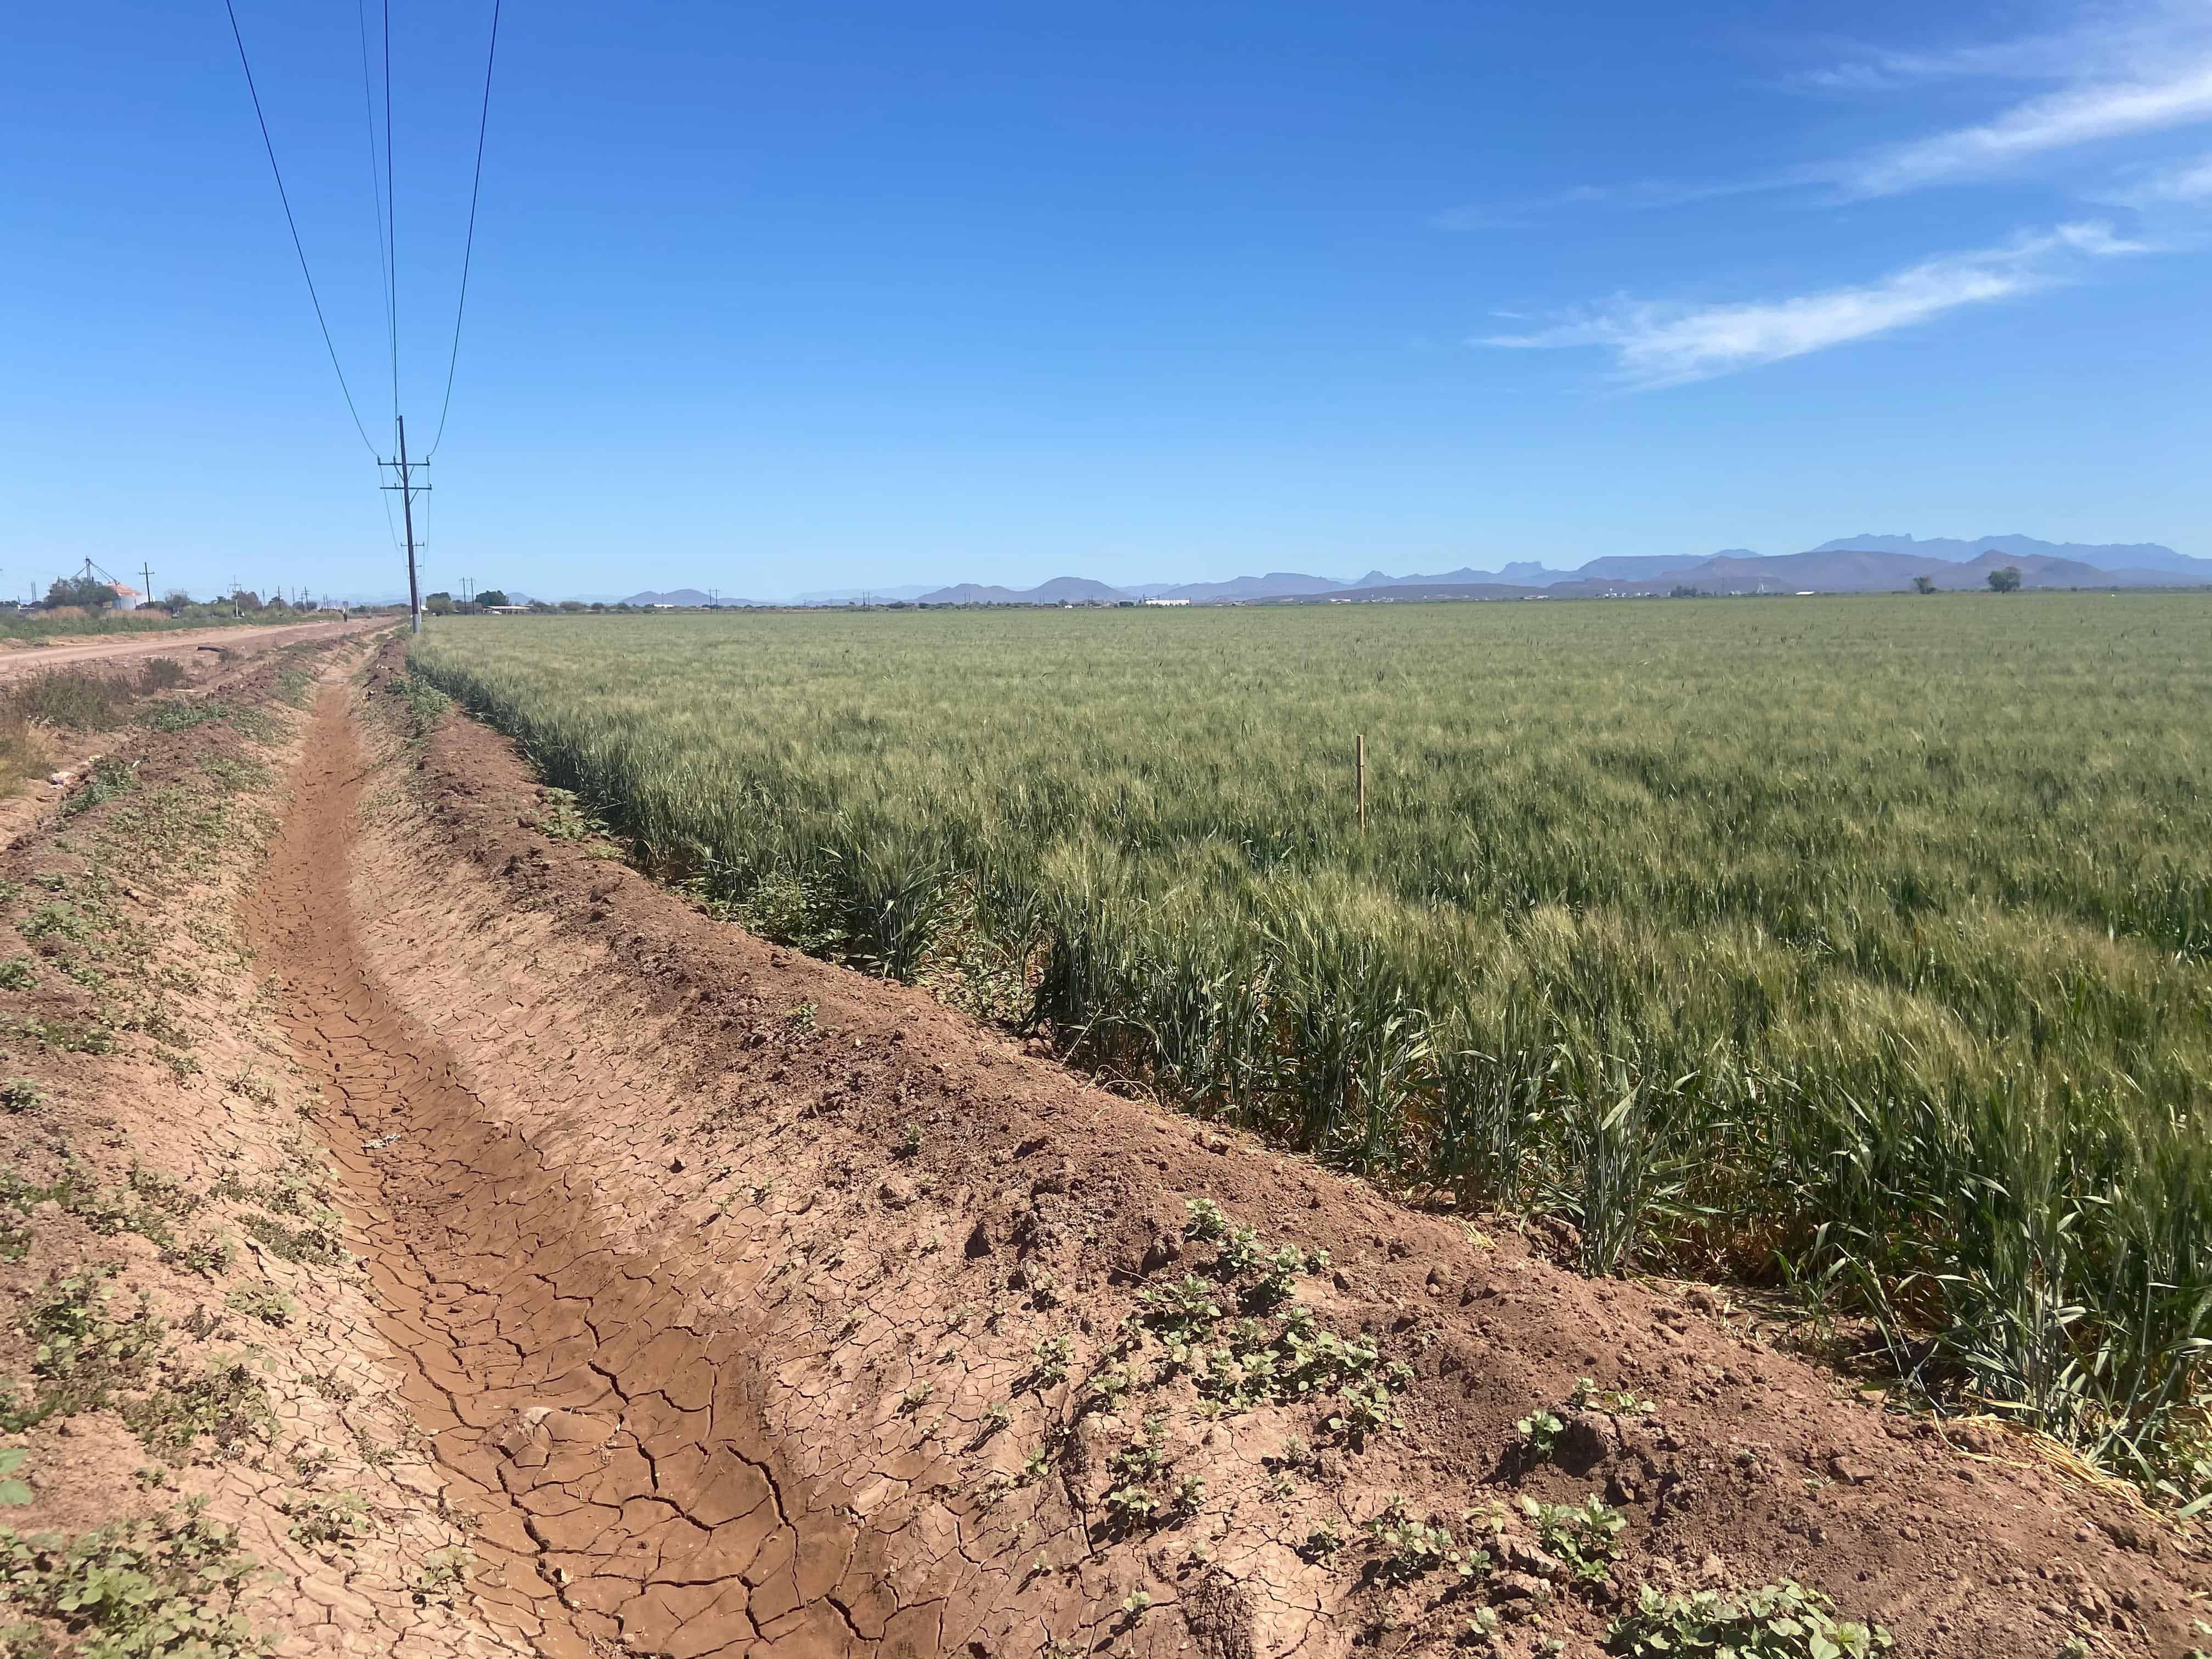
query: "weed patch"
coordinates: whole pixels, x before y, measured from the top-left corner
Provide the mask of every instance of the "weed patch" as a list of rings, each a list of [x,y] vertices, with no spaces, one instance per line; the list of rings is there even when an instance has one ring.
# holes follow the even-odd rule
[[[104,732],[123,724],[135,699],[132,687],[127,681],[81,670],[54,669],[31,675],[9,689],[5,701],[21,716],[55,726],[85,732]]]
[[[73,1538],[57,1534],[21,1534],[0,1527],[0,1599],[35,1619],[51,1621],[68,1633],[88,1659],[238,1659],[267,1651],[268,1644],[254,1633],[240,1609],[255,1560],[238,1549],[235,1532],[204,1521],[197,1505],[106,1526]],[[37,1639],[35,1626],[22,1639]]]
[[[1832,1605],[1822,1594],[1787,1580],[1759,1589],[1727,1594],[1707,1589],[1681,1595],[1644,1586],[1633,1611],[1613,1620],[1607,1632],[1607,1650],[1630,1659],[1868,1659],[1891,1648],[1893,1639],[1881,1626],[1835,1619]]]

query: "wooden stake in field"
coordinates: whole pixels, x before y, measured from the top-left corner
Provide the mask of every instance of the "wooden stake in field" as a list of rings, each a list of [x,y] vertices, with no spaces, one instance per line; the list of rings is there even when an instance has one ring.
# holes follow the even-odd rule
[[[1355,764],[1358,825],[1360,833],[1364,836],[1365,828],[1365,752],[1364,734],[1358,734],[1355,742]]]

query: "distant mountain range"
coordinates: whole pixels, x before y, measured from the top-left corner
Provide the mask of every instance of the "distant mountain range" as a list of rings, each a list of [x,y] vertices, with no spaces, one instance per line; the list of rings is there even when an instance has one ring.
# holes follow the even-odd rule
[[[1820,553],[1855,549],[1964,562],[1992,550],[2015,557],[2052,557],[2079,562],[2102,570],[2161,570],[2188,575],[2196,580],[2212,580],[2212,561],[2185,556],[2161,544],[2050,544],[2021,534],[1996,535],[1970,541],[1938,538],[1918,540],[1909,535],[1864,534],[1826,543],[1810,550]]]
[[[1868,533],[1832,540],[1803,552],[1767,556],[1738,547],[1711,555],[1607,556],[1566,568],[1533,560],[1510,562],[1492,571],[1465,567],[1443,572],[1394,575],[1376,568],[1352,580],[1283,570],[1215,581],[1114,586],[1082,576],[1061,575],[1028,589],[966,582],[940,586],[921,584],[811,591],[779,601],[723,596],[723,607],[903,603],[1023,605],[1108,605],[1159,598],[1196,604],[1361,602],[1449,597],[1580,597],[1669,592],[1682,586],[1709,592],[1904,591],[1923,574],[1942,590],[1982,587],[1990,568],[2017,566],[2027,587],[2212,586],[2212,559],[2191,556],[2159,544],[2053,544],[2014,532],[1968,539]],[[628,595],[630,605],[704,606],[716,602],[697,587]],[[507,592],[517,603],[529,602],[511,586]],[[612,595],[577,596],[613,603]]]
[[[664,592],[647,592],[631,595],[621,602],[636,606],[665,605],[688,607],[701,607],[716,605],[731,608],[751,607],[760,602],[738,597],[723,597],[718,599],[704,592],[693,588],[682,588]]]
[[[1377,569],[1353,581],[1280,571],[1222,581],[1117,588],[1085,577],[1062,576],[1028,589],[964,583],[911,595],[927,605],[1080,605],[1159,597],[1201,604],[1328,599],[1341,602],[1441,597],[1587,596],[1691,587],[1707,592],[1876,592],[1909,589],[1916,576],[1927,575],[1942,590],[1984,586],[1990,569],[2014,565],[2027,587],[2143,586],[2212,584],[2212,561],[2184,555],[2164,545],[2051,544],[2015,533],[1966,540],[1871,534],[1833,540],[1803,553],[1768,556],[1735,548],[1714,556],[1610,556],[1565,570],[1533,561],[1510,562],[1493,572],[1472,568],[1394,576]]]

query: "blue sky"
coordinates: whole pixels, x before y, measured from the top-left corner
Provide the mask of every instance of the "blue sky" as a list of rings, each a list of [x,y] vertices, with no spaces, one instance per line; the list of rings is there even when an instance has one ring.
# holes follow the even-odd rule
[[[1782,553],[1857,531],[2164,543],[2212,555],[2212,333],[2203,321],[2212,191],[2212,8],[2197,4],[1340,6],[596,5],[515,0],[503,18],[468,325],[430,512],[427,575],[556,594],[691,584],[747,595],[931,580],[1197,580],[1273,568],[1340,574],[1743,547]],[[374,466],[342,403],[294,259],[221,3],[82,1],[20,15],[1,69],[0,590],[44,580],[85,556],[202,590],[228,580],[360,592],[401,586]],[[236,0],[295,209],[353,392],[380,446],[392,410],[356,7],[338,0]],[[438,421],[490,0],[392,0],[402,401],[417,447]]]

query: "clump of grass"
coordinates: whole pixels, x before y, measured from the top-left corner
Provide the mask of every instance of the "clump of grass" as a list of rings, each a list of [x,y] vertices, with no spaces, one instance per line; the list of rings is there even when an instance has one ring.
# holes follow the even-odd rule
[[[82,732],[105,732],[121,725],[135,701],[133,686],[126,680],[88,671],[74,669],[50,669],[24,678],[7,690],[5,702],[21,716],[46,725]]]

